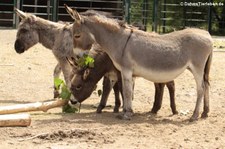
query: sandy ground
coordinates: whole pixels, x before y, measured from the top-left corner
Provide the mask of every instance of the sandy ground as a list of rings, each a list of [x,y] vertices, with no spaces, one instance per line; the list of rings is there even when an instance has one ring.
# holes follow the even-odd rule
[[[93,93],[91,97],[85,101],[82,105],[80,113],[72,114],[61,114],[61,108],[50,109],[47,113],[41,112],[30,112],[32,119],[31,127],[4,127],[0,128],[0,149],[16,148],[19,149],[30,148],[34,149],[41,148],[53,149],[60,148],[66,149],[87,148],[124,148],[134,149],[165,148],[193,148],[197,149],[206,148],[212,149],[221,148],[225,148],[225,74],[225,52],[214,52],[210,79],[211,86],[210,91],[210,113],[208,119],[199,119],[198,121],[190,123],[188,121],[193,111],[196,101],[196,96],[195,83],[191,74],[187,71],[176,79],[176,96],[178,115],[172,116],[169,104],[169,98],[167,88],[165,91],[163,105],[161,109],[157,115],[150,115],[149,112],[153,104],[154,88],[152,83],[141,78],[137,78],[135,89],[133,105],[135,114],[132,120],[128,121],[120,120],[116,118],[117,114],[112,113],[113,107],[106,108],[102,114],[96,114],[96,109],[92,106],[100,101],[97,93]],[[53,95],[53,69],[56,64],[56,61],[51,51],[38,44],[25,53],[20,55],[15,52],[14,45],[16,30],[0,30],[0,106],[41,101],[52,99]],[[112,92],[108,104],[114,106],[114,96]],[[100,82],[97,87],[100,89],[102,85]],[[215,38],[218,41],[223,39]]]

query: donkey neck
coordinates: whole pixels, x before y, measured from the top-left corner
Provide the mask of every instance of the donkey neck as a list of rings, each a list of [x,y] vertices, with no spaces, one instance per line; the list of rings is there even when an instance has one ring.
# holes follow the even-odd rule
[[[94,36],[97,43],[99,43],[105,50],[110,49],[115,49],[115,47],[118,51],[122,51],[123,43],[125,46],[126,42],[126,41],[130,33],[130,30],[120,26],[115,20],[115,23],[116,24],[111,24],[106,22],[106,23],[93,20],[91,20],[87,19],[86,21],[85,19],[85,25]],[[113,43],[117,43],[118,44],[113,44]]]
[[[92,70],[92,75],[94,79],[92,79],[97,81],[94,83],[97,83],[105,74],[113,69],[113,64],[112,62],[106,53],[104,52],[99,51],[99,49],[95,49],[95,51],[94,52],[92,50],[91,53],[92,55],[95,60],[95,65],[93,69]],[[97,53],[93,53],[95,52]]]
[[[34,27],[37,31],[39,35],[39,43],[40,43],[45,47],[49,49],[52,49],[54,45],[56,38],[61,31],[64,25],[57,23],[41,19],[38,21],[37,22],[35,26],[34,24]]]

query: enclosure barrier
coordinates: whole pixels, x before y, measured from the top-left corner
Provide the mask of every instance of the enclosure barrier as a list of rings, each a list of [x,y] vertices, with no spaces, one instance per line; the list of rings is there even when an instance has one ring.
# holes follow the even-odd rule
[[[67,0],[59,0],[57,4],[57,20],[66,21],[71,20],[70,16],[69,16],[64,7],[64,4],[68,4],[67,5],[77,9],[80,13],[81,12],[85,11],[89,9],[100,11],[102,11],[111,12],[115,18],[122,19],[123,19],[123,10],[124,12],[123,5],[123,0],[73,0],[75,1]]]
[[[218,6],[205,6],[197,7],[191,6],[181,5],[182,3],[187,2],[193,3],[197,1],[193,0],[186,1],[182,0],[1,0],[0,5],[0,28],[16,28],[19,22],[17,17],[14,13],[13,8],[16,7],[26,12],[32,13],[43,18],[53,21],[68,21],[72,22],[72,20],[65,10],[63,5],[66,4],[77,9],[80,12],[90,9],[111,12],[116,18],[125,20],[129,23],[139,27],[144,30],[150,31],[154,31],[160,33],[165,33],[190,27],[195,27],[204,29],[209,31],[210,33],[215,34],[225,35],[225,1],[213,0],[198,0],[198,2],[206,3],[219,2],[224,5]]]
[[[187,0],[189,1],[183,0],[153,0],[153,17],[152,30],[159,33],[165,33],[190,27],[199,28],[207,30],[212,34],[217,35],[225,35],[225,1],[215,0]],[[199,6],[188,6],[188,4],[196,4],[196,2],[198,2]],[[183,4],[186,3],[186,5]]]
[[[17,0],[1,0],[0,5],[0,28],[4,28],[8,27],[11,28],[15,28],[16,26],[16,17],[14,13],[14,7],[18,6],[17,5]]]

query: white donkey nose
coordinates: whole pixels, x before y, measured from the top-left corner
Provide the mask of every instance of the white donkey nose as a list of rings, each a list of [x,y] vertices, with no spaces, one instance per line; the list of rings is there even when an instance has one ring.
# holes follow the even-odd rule
[[[76,100],[78,99],[74,99],[76,98],[72,95],[71,95],[69,104],[76,105],[74,104],[80,103]]]

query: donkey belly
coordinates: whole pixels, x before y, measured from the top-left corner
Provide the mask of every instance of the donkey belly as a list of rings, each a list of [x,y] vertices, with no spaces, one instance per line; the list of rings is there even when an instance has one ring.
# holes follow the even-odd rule
[[[165,83],[173,80],[177,77],[183,72],[184,72],[187,67],[188,66],[183,66],[185,67],[169,70],[154,70],[150,68],[144,68],[140,66],[139,66],[135,68],[134,67],[134,71],[133,73],[135,76],[142,77],[150,81],[157,83]]]

